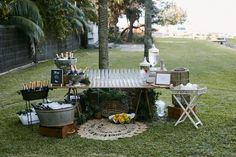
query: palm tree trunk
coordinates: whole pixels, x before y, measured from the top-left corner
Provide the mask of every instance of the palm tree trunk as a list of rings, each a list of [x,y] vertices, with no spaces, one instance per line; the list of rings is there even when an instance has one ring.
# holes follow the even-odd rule
[[[36,44],[35,40],[33,39],[35,38],[30,37],[29,40],[31,55],[32,60],[35,64],[36,63],[38,62],[37,57]]]
[[[109,65],[108,47],[108,1],[106,0],[99,0],[99,10],[98,8],[99,18],[98,32],[99,38],[99,69],[108,69]]]
[[[135,21],[130,21],[129,31],[128,36],[127,42],[128,40],[128,42],[132,42],[133,38],[133,26]]]
[[[146,0],[145,3],[145,29],[144,44],[144,57],[146,57],[148,59],[149,56],[148,51],[152,46],[153,41],[152,36],[152,25],[151,27],[152,21],[152,14],[151,16],[152,12],[151,10],[152,6],[152,0]]]

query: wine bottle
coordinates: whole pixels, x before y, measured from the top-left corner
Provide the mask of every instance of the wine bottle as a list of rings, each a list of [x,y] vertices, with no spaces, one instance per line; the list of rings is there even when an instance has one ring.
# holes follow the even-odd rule
[[[67,60],[69,56],[68,57],[68,52],[65,52],[65,56]]]
[[[57,54],[56,53],[56,58],[59,59],[61,57]]]
[[[77,65],[73,65],[73,66],[75,70],[75,72],[73,73],[78,74],[79,72],[79,71],[76,66]]]
[[[71,52],[68,52],[68,59],[71,59]]]
[[[84,74],[87,70],[87,66],[83,71]]]

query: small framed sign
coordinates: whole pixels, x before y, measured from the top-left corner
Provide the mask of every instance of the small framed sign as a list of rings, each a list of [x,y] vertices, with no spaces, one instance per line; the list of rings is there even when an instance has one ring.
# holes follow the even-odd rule
[[[51,84],[54,85],[62,85],[63,83],[63,70],[62,70],[56,69],[58,70],[51,70]]]
[[[157,72],[156,74],[155,85],[165,86],[169,86],[170,84],[171,74],[167,72]]]

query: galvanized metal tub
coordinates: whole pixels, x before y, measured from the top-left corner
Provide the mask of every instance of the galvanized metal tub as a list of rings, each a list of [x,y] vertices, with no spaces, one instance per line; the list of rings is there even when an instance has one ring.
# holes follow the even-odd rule
[[[53,110],[37,110],[36,108],[36,112],[38,116],[40,121],[40,125],[43,126],[49,127],[62,126],[69,125],[67,124],[72,124],[74,121],[74,107],[70,107],[66,108]]]
[[[58,68],[61,68],[65,66],[75,65],[77,61],[77,58],[71,58],[69,59],[54,59],[54,62]]]
[[[63,70],[64,74],[66,74],[70,69],[71,71],[71,65],[76,65],[77,61],[77,58],[73,58],[69,59],[54,59],[54,62],[57,67],[58,68]]]

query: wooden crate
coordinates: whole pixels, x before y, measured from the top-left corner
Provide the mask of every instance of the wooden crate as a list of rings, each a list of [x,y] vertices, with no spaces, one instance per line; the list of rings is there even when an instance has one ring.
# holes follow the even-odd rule
[[[168,106],[168,118],[176,119],[180,119],[179,118],[183,112],[183,110],[179,107],[172,106]],[[194,106],[193,110],[196,114],[196,109]]]
[[[59,127],[50,127],[40,126],[39,129],[40,134],[44,136],[53,137],[64,138],[71,134],[76,133],[77,129],[76,125],[73,123],[71,124]]]

